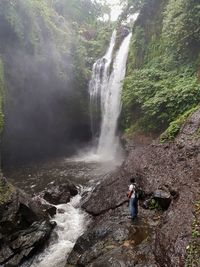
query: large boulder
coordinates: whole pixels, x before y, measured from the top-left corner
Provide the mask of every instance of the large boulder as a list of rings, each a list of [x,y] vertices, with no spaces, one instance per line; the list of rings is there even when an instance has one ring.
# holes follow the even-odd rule
[[[9,267],[10,266],[15,267],[19,266],[22,262],[30,257],[36,252],[42,248],[45,242],[49,237],[51,231],[55,225],[54,223],[51,223],[47,221],[37,221],[39,222],[34,222],[31,226],[26,229],[17,232],[10,235],[7,241],[8,242],[4,241],[6,243],[2,243],[2,247],[0,251],[0,264],[4,264],[5,267]]]
[[[60,204],[67,203],[70,201],[70,198],[78,194],[78,191],[76,187],[72,182],[68,181],[67,181],[63,184],[58,185],[56,184],[52,184],[46,189],[41,193],[42,198],[43,198],[50,203],[56,205]]]
[[[31,197],[20,190],[15,188],[11,185],[5,181],[5,179],[0,178],[0,191],[2,192],[0,202],[0,265],[16,267],[26,260],[36,252],[41,249],[50,235],[53,228],[55,227],[55,223],[49,221],[49,214],[36,202]]]
[[[106,266],[161,266],[165,267],[184,266],[187,253],[187,247],[191,248],[190,244],[195,220],[194,209],[194,203],[199,200],[200,176],[200,139],[199,135],[200,123],[200,110],[197,110],[186,122],[181,129],[179,134],[174,142],[162,144],[155,141],[151,144],[136,144],[134,139],[129,142],[129,153],[127,158],[119,170],[112,174],[107,178],[102,180],[90,194],[86,197],[82,206],[85,210],[94,216],[94,222],[85,234],[79,238],[75,246],[68,259],[67,266],[85,266],[89,267]],[[139,237],[143,236],[141,221],[138,222],[138,235],[134,234],[134,225],[132,228],[120,215],[120,208],[126,205],[126,193],[128,188],[129,180],[132,176],[136,177],[137,182],[139,186],[145,194],[144,202],[154,199],[159,205],[159,209],[147,209],[139,208],[139,219],[143,218],[144,223],[151,218],[151,222],[147,223],[151,226],[146,240],[140,244],[136,243]],[[113,237],[113,232],[115,237],[121,236],[118,234],[123,232],[124,242],[116,241]],[[128,239],[123,231],[124,224],[129,232]],[[98,237],[100,233],[105,233],[105,236]],[[145,206],[141,201],[139,206]],[[146,203],[148,207],[150,203]]]
[[[111,266],[115,267],[120,266],[128,267],[137,266],[149,266],[156,267],[155,260],[153,253],[152,246],[153,242],[151,237],[155,230],[155,226],[158,222],[152,220],[152,218],[158,211],[140,210],[140,217],[138,221],[132,222],[128,217],[128,208],[126,204],[123,205],[107,212],[94,218],[94,220],[90,225],[86,232],[78,239],[72,251],[69,256],[65,267],[85,266],[90,267],[103,267]],[[148,219],[149,220],[144,219],[144,214]]]
[[[157,201],[158,205],[164,210],[167,210],[170,205],[171,201],[172,201],[172,197],[170,193],[171,192],[165,191],[167,190],[158,189],[154,191],[153,198]]]
[[[51,204],[44,199],[38,195],[36,195],[31,199],[35,202],[33,203],[38,206],[42,209],[44,213],[48,214],[52,217],[56,214],[57,210],[56,206]]]

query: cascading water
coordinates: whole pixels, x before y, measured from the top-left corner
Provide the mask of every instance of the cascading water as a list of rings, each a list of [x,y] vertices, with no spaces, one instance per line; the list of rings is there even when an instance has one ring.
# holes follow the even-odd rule
[[[64,267],[66,263],[66,259],[73,247],[78,237],[83,233],[87,226],[89,220],[86,214],[81,209],[77,208],[81,199],[81,195],[78,195],[72,199],[70,203],[58,205],[57,208],[63,211],[60,213],[58,212],[53,219],[57,224],[56,229],[54,230],[57,236],[57,240],[52,240],[52,242],[49,246],[43,253],[36,257],[30,267]],[[26,263],[23,267],[27,267]]]
[[[91,127],[91,129],[93,137],[93,139],[99,130],[98,121],[98,117],[100,112],[103,108],[103,104],[104,104],[101,100],[104,93],[107,89],[109,79],[110,63],[111,65],[113,50],[115,45],[116,37],[116,30],[114,30],[111,39],[109,47],[105,55],[101,58],[96,61],[93,66],[92,76],[91,80],[89,84],[90,104]]]
[[[107,90],[102,93],[102,103],[103,101],[102,118],[101,133],[100,135],[97,153],[101,156],[99,157],[109,160],[113,160],[119,147],[119,139],[117,135],[116,136],[117,121],[119,117],[121,110],[121,91],[123,86],[122,82],[125,76],[127,59],[129,47],[131,37],[130,33],[124,40],[121,45],[113,64],[113,71],[110,77],[108,84]]]
[[[89,90],[91,102],[91,107],[97,106],[100,99],[101,109],[101,127],[97,150],[97,155],[100,160],[107,161],[114,160],[118,151],[120,151],[120,147],[119,138],[116,133],[117,127],[117,123],[121,110],[121,92],[123,84],[122,82],[125,76],[126,69],[126,65],[131,37],[131,33],[126,37],[124,39],[115,58],[113,65],[113,70],[110,76],[109,75],[110,66],[112,61],[113,48],[114,48],[116,36],[116,32],[114,32],[112,37],[108,51],[104,57],[98,60],[94,65],[92,78],[90,83]],[[95,116],[91,115],[93,132],[94,132],[94,117]]]

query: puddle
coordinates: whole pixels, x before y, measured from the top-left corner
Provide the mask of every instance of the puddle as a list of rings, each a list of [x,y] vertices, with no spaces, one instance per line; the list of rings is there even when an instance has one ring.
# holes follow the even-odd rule
[[[133,244],[134,242],[134,245],[138,245],[148,238],[150,234],[150,229],[148,225],[146,224],[142,224],[144,225],[140,225],[132,226],[132,229],[130,229],[129,235],[128,239],[132,241]]]

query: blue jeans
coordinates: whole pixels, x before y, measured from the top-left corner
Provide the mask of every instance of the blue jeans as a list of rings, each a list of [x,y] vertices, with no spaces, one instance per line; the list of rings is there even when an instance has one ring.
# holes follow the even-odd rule
[[[130,216],[134,219],[136,216],[137,218],[138,208],[137,198],[130,198],[129,202],[129,206]]]

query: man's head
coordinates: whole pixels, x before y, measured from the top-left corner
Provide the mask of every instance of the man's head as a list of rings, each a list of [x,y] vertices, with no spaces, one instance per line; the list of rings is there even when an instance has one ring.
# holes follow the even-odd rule
[[[130,180],[131,183],[135,183],[135,178],[132,177]]]

